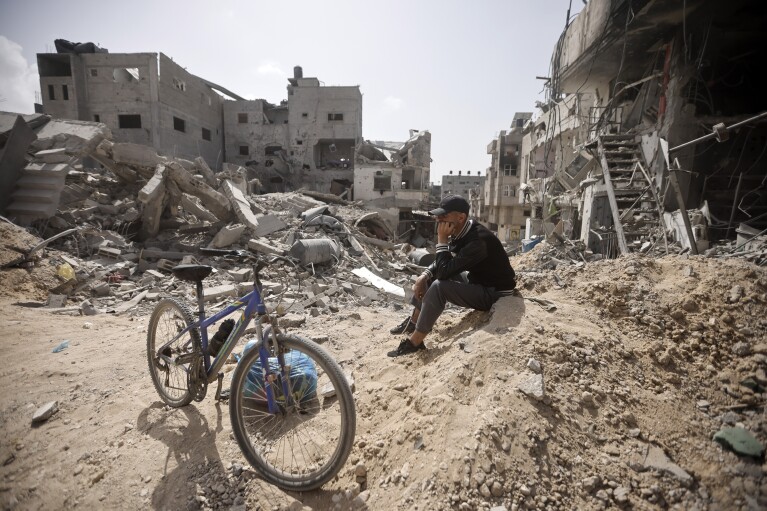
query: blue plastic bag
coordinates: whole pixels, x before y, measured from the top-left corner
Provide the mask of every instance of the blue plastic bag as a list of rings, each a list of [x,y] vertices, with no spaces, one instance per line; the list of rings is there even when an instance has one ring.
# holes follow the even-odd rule
[[[284,354],[285,364],[291,367],[289,375],[294,400],[299,403],[304,403],[316,397],[318,376],[316,366],[310,357],[299,351],[290,351]],[[266,398],[263,377],[263,371],[259,361],[251,366],[246,377],[245,397],[266,403]],[[280,369],[277,357],[270,357],[268,361],[270,370],[279,374]],[[276,385],[272,387],[276,392],[275,398],[279,402],[284,403],[280,385]],[[256,341],[249,341],[243,351],[243,356],[256,345]]]

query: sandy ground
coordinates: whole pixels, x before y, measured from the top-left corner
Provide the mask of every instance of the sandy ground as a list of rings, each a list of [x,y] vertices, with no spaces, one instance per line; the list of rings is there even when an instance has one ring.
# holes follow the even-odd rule
[[[404,316],[400,305],[386,302],[307,319],[301,331],[308,336],[328,335],[325,347],[354,376],[358,424],[353,454],[336,479],[319,491],[290,495],[260,481],[243,459],[231,434],[227,404],[216,404],[210,391],[205,401],[170,411],[155,394],[146,366],[147,307],[128,315],[66,316],[38,306],[55,280],[43,259],[34,270],[5,270],[0,273],[0,322],[3,326],[4,361],[0,376],[0,502],[5,509],[483,509],[504,505],[508,509],[764,509],[767,504],[767,465],[761,460],[737,455],[711,440],[721,426],[741,425],[766,444],[765,394],[740,384],[747,376],[767,387],[767,272],[742,262],[676,257],[606,261],[554,271],[537,268],[534,252],[514,261],[523,297],[544,298],[557,307],[552,312],[522,297],[503,298],[490,313],[449,308],[427,341],[428,351],[394,360],[385,356],[399,341],[387,331]],[[532,357],[542,365],[545,396],[539,401],[520,392],[517,386],[535,376],[527,364]],[[30,424],[37,406],[56,400],[60,410],[40,426]],[[671,469],[647,467],[643,460],[648,448],[657,447],[668,459]],[[360,486],[355,476],[355,466],[364,465],[367,479]],[[70,347],[56,354],[51,349],[66,339]]]

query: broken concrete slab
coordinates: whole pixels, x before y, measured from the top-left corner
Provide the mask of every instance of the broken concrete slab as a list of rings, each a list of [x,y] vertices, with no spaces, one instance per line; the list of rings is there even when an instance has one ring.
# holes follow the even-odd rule
[[[387,281],[376,275],[366,268],[359,268],[352,270],[352,273],[368,281],[375,287],[384,291],[390,295],[401,299],[405,299],[405,291],[402,287]]]
[[[118,163],[149,168],[153,168],[165,162],[165,158],[159,156],[153,147],[145,145],[130,143],[114,143],[112,146],[112,158],[114,162]]]
[[[237,297],[241,291],[241,286],[234,284],[226,284],[222,285],[211,287],[204,290],[204,299],[206,302],[211,301],[215,301],[228,296]]]
[[[229,222],[232,217],[232,206],[229,199],[223,194],[213,189],[203,180],[194,177],[178,163],[173,161],[166,164],[168,175],[178,186],[181,191],[197,197],[202,201],[205,208],[209,210],[221,221]]]
[[[234,183],[229,180],[224,180],[221,185],[221,188],[228,199],[236,217],[251,230],[256,231],[259,225],[259,221],[253,212],[249,203],[242,192]]]
[[[273,255],[283,255],[287,252],[288,248],[282,244],[268,240],[251,239],[248,243],[248,247],[251,251]]]
[[[648,444],[644,444],[638,457],[635,456],[628,464],[636,471],[657,470],[666,473],[674,477],[681,482],[685,484],[690,484],[693,480],[692,476],[671,460],[660,447]]]
[[[41,163],[67,163],[73,158],[67,154],[65,148],[55,148],[53,149],[43,150],[39,151],[34,154],[35,161]]]
[[[239,268],[237,269],[228,270],[229,275],[231,275],[236,282],[244,282],[249,280],[252,270],[248,268]]]
[[[209,248],[225,248],[239,241],[240,238],[245,230],[245,225],[241,224],[229,224],[231,225],[224,226],[214,237],[209,246]]]
[[[37,150],[49,149],[53,147],[60,147],[61,143],[56,141],[64,138],[68,153],[75,155],[86,155],[93,151],[102,140],[112,138],[111,132],[104,124],[82,121],[63,119],[52,119],[36,133],[38,138],[32,145]]]
[[[279,217],[275,215],[265,215],[257,217],[258,225],[253,234],[259,237],[267,236],[275,232],[283,229],[287,227],[287,224]]]
[[[207,184],[214,188],[218,187],[218,181],[214,172],[210,168],[205,160],[201,157],[197,157],[194,161],[196,168],[199,169]]]
[[[182,208],[186,211],[192,214],[200,220],[207,221],[213,223],[218,223],[218,218],[204,207],[198,198],[186,193],[182,193],[180,203]]]

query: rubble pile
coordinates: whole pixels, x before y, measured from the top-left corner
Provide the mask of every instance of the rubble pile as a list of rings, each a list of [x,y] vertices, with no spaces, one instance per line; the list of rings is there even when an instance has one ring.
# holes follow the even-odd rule
[[[298,270],[279,263],[264,272],[265,295],[285,300],[284,310],[307,311],[314,315],[336,311],[348,301],[369,306],[373,301],[404,300],[410,288],[408,276],[422,271],[406,257],[415,247],[389,242],[395,237],[385,222],[374,213],[334,196],[313,192],[251,195],[245,168],[227,164],[222,172],[213,173],[202,158],[192,161],[159,156],[152,148],[135,144],[111,142],[109,132],[100,124],[69,121],[50,121],[46,127],[50,136],[41,136],[29,147],[34,161],[42,165],[59,165],[63,180],[55,215],[37,221],[31,212],[20,216],[21,223],[31,223],[44,238],[65,235],[46,248],[59,250],[47,260],[55,266],[59,280],[70,274],[68,282],[57,282],[47,290],[91,311],[124,313],[140,305],[146,310],[163,294],[192,296],[193,285],[175,280],[169,272],[177,264],[211,264],[218,270],[205,282],[210,302],[243,293],[252,280],[251,269],[200,256],[199,247],[249,250],[267,256],[286,256],[298,266]],[[34,257],[7,260],[5,266],[32,265]],[[84,168],[82,158],[91,158],[101,164],[101,169]],[[17,251],[23,254],[43,239],[37,239]],[[283,277],[284,285],[273,282]],[[288,272],[294,277],[284,280]],[[66,310],[77,313],[74,306]]]

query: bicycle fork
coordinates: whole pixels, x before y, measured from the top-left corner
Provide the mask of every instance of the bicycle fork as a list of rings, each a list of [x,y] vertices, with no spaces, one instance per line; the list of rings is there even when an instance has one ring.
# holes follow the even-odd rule
[[[268,337],[264,337],[261,330],[261,323],[265,314],[259,320],[257,324],[257,331],[262,340],[259,349],[259,357],[261,365],[265,391],[269,413],[276,414],[281,411],[285,413],[294,406],[292,390],[292,383],[290,379],[291,366],[285,363],[284,355],[277,340],[277,330],[276,325],[270,329]],[[285,404],[282,411],[278,405],[272,384],[277,380],[280,382],[282,393],[285,399]],[[272,371],[269,362],[269,344],[271,340],[271,347],[277,358],[279,367],[279,373]]]

